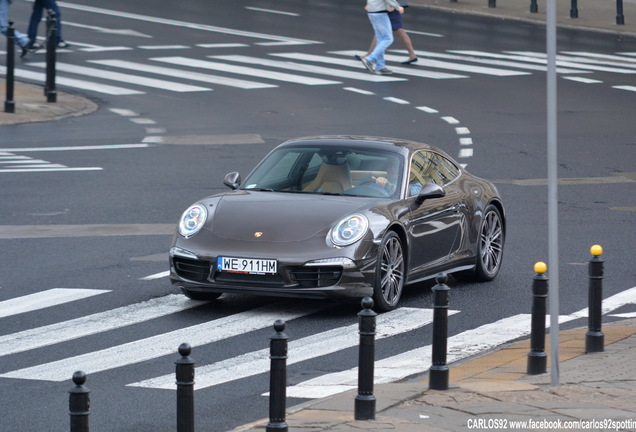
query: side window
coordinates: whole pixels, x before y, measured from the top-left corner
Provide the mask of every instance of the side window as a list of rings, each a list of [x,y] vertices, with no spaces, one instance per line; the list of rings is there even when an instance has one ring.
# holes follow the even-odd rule
[[[417,195],[422,186],[426,183],[433,182],[433,181],[429,173],[432,163],[428,156],[428,152],[418,152],[412,157],[409,174],[409,186],[408,195],[411,196]]]
[[[459,169],[451,162],[449,160],[438,154],[434,154],[432,157],[433,162],[435,166],[436,176],[441,182],[440,185],[444,185],[449,183],[455,179],[459,174]]]

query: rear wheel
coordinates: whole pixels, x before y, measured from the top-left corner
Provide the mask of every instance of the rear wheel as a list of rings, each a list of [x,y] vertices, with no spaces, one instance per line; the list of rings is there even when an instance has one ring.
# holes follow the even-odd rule
[[[475,271],[475,279],[482,281],[489,281],[494,279],[500,270],[502,260],[504,243],[504,236],[503,221],[499,211],[494,205],[489,205],[485,211],[479,234],[477,256],[477,263]]]
[[[383,239],[379,249],[375,275],[374,292],[374,302],[377,310],[383,312],[392,310],[396,308],[403,290],[405,270],[404,257],[402,245],[399,237],[395,232],[389,231]]]

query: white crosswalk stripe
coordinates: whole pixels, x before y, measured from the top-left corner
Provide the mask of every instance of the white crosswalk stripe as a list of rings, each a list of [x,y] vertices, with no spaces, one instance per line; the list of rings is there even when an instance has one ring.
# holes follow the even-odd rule
[[[386,76],[369,74],[367,70],[359,72],[330,68],[284,61],[280,61],[237,55],[217,55],[208,57],[222,60],[253,64],[286,69],[301,72],[305,72],[335,76],[342,78],[354,79],[358,80],[376,82],[404,81],[406,79],[392,76]]]
[[[157,74],[175,77],[185,79],[204,82],[245,89],[268,88],[277,87],[276,85],[225,77],[182,70],[174,68],[170,68],[151,65],[120,60],[92,60],[91,63],[99,64],[112,67],[124,68],[137,71]]]
[[[277,318],[287,321],[320,311],[324,306],[317,305],[304,307],[278,303],[273,305],[231,315],[226,317],[125,344],[89,353],[7,373],[0,375],[4,378],[16,378],[32,380],[56,381],[58,382],[66,380],[77,370],[82,370],[89,374],[108,370],[149,360],[174,353],[176,347],[187,340],[193,347],[216,342],[244,333],[265,328],[272,325]]]
[[[289,300],[276,303],[119,345],[1,374],[0,378],[52,381],[59,382],[69,379],[75,370],[82,370],[89,374],[130,366],[163,356],[175,354],[176,347],[186,341],[196,348],[269,327],[278,319],[288,322],[286,333],[291,334],[295,320],[323,311],[328,303],[300,303]],[[92,336],[180,313],[203,303],[173,294],[57,323],[0,336],[0,357],[21,353],[85,337]],[[529,334],[531,314],[519,314],[453,335],[448,340],[447,360],[449,364],[486,351]],[[254,351],[208,364],[202,364],[196,367],[195,389],[203,389],[269,372],[269,348]],[[288,365],[293,365],[356,347],[359,342],[358,323],[329,329],[297,339],[291,337],[288,346]],[[71,289],[58,288],[0,302],[0,318],[39,310],[109,292],[105,290]],[[396,381],[417,374],[426,372],[431,364],[431,345],[426,345],[376,360],[374,378],[376,384]],[[319,398],[357,388],[357,367],[333,373],[327,373],[287,388],[287,396],[295,398]],[[433,320],[433,310],[404,307],[376,316],[376,340],[390,338],[430,325]],[[626,305],[636,304],[636,286],[603,300],[603,313],[607,314]],[[171,374],[127,384],[131,387],[166,389],[177,389]],[[560,323],[587,317],[586,308],[558,318]],[[461,311],[449,310],[450,320]]]
[[[79,300],[108,292],[107,290],[84,289],[54,288],[49,290],[28,295],[19,298],[7,300],[0,302],[0,318],[38,310],[65,303]]]
[[[263,349],[217,363],[198,368],[196,375],[197,389],[201,389],[246,377],[267,372],[269,368],[269,349]],[[288,345],[289,357],[287,363],[289,365],[332,353],[355,346],[359,343],[358,324],[325,331],[296,341],[291,341]],[[377,316],[376,322],[378,334],[375,336],[377,340],[403,333],[430,324],[433,319],[433,311],[429,309],[402,308]],[[174,377],[170,375],[131,384],[129,386],[169,389],[174,389]],[[450,315],[459,311],[449,311]]]
[[[60,76],[56,76],[56,84],[62,86],[84,90],[94,91],[100,93],[120,96],[125,95],[143,94],[145,92],[116,86],[105,85],[91,81],[77,79]],[[38,72],[16,68],[14,72],[16,78],[20,78],[37,82],[46,82],[46,74]],[[0,74],[6,75],[6,67],[0,65]]]
[[[528,72],[497,68],[478,66],[453,62],[435,60],[428,56],[424,58],[427,53],[418,51],[418,56],[422,56],[419,61],[408,68],[400,68],[396,70],[394,66],[392,69],[397,71],[410,70],[416,70],[420,67],[451,70],[476,74],[482,74],[496,76],[510,76],[527,75],[531,74]],[[404,58],[401,56],[386,54],[384,59],[388,61],[400,62]],[[338,54],[352,56],[358,52],[355,51],[339,51]]]
[[[339,85],[346,81],[377,82],[397,82],[421,78],[437,80],[467,78],[481,75],[501,78],[530,75],[536,72],[546,72],[547,60],[544,52],[514,51],[497,53],[477,50],[451,50],[440,52],[417,50],[419,62],[406,66],[398,64],[404,59],[405,51],[396,49],[386,53],[387,66],[395,73],[391,75],[375,75],[367,72],[360,61],[353,57],[364,53],[353,50],[331,51],[325,55],[311,54],[303,52],[282,52],[270,53],[264,56],[230,55],[209,55],[207,60],[182,56],[153,57],[140,61],[113,59],[86,60],[97,67],[90,67],[57,62],[58,73],[55,81],[58,85],[113,95],[132,95],[145,93],[129,87],[135,86],[152,88],[176,92],[197,92],[214,90],[210,87],[193,85],[192,81],[214,85],[248,90],[280,87],[281,82],[308,86]],[[627,53],[604,54],[587,52],[564,51],[557,56],[557,73],[561,75],[608,73],[627,75],[636,74],[636,60]],[[46,79],[45,74],[31,70],[45,68],[45,62],[26,63],[15,71],[16,77],[42,82]],[[604,82],[595,78],[575,76],[563,78],[585,84]],[[630,83],[612,85],[616,89],[634,91],[634,86]],[[119,81],[123,86],[104,85],[95,80]],[[104,68],[117,68],[138,72],[133,74],[112,71]],[[64,74],[85,75],[86,79],[71,78]],[[170,79],[157,79],[145,75],[162,75]],[[296,44],[285,40],[280,40],[273,43]],[[6,74],[6,68],[0,65],[0,74]],[[157,65],[161,62],[173,65],[170,67]],[[315,75],[321,75],[337,79],[319,78]],[[151,47],[165,49],[170,47]],[[249,78],[235,77],[241,75]]]
[[[137,85],[162,89],[177,92],[209,91],[211,89],[203,87],[177,83],[171,81],[161,80],[134,75],[108,71],[101,69],[75,65],[67,63],[57,62],[55,68],[59,71],[90,76],[96,78],[119,81]],[[45,68],[47,63],[41,62],[29,63],[30,66]]]
[[[253,76],[275,80],[307,85],[325,85],[340,84],[340,82],[297,75],[271,71],[267,72],[262,69],[239,66],[224,63],[194,59],[176,56],[174,57],[164,57],[152,58],[151,60],[192,67],[203,69],[222,71],[230,73]]]
[[[362,68],[362,62],[355,60],[343,59],[335,57],[297,53],[276,53],[271,55],[287,58],[306,61],[341,65],[351,67]],[[399,67],[391,66],[391,70],[395,73],[399,75],[413,76],[417,77],[435,79],[444,79],[467,78],[467,76],[455,74],[415,69],[408,67]],[[351,51],[352,55],[356,51]]]
[[[169,295],[159,298],[153,299],[140,303],[86,316],[79,318],[7,335],[0,337],[0,356],[18,353],[83,337],[143,322],[198,306],[204,302],[193,301],[182,295]]]

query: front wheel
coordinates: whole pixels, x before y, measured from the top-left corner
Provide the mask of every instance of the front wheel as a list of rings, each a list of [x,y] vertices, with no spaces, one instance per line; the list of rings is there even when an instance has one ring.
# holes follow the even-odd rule
[[[395,232],[389,231],[383,239],[379,249],[376,267],[373,299],[377,310],[381,312],[389,311],[396,308],[402,293],[404,283],[405,269],[403,249],[399,236]]]
[[[477,254],[477,264],[475,270],[475,279],[482,281],[489,281],[494,279],[500,270],[502,260],[504,243],[504,230],[502,217],[498,209],[494,205],[489,205],[485,210],[479,234]]]

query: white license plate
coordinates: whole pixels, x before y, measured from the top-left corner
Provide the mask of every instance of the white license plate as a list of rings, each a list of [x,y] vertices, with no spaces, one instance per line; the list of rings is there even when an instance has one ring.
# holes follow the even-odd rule
[[[219,271],[254,274],[273,274],[277,272],[277,260],[248,258],[230,257],[217,257],[217,270]]]

